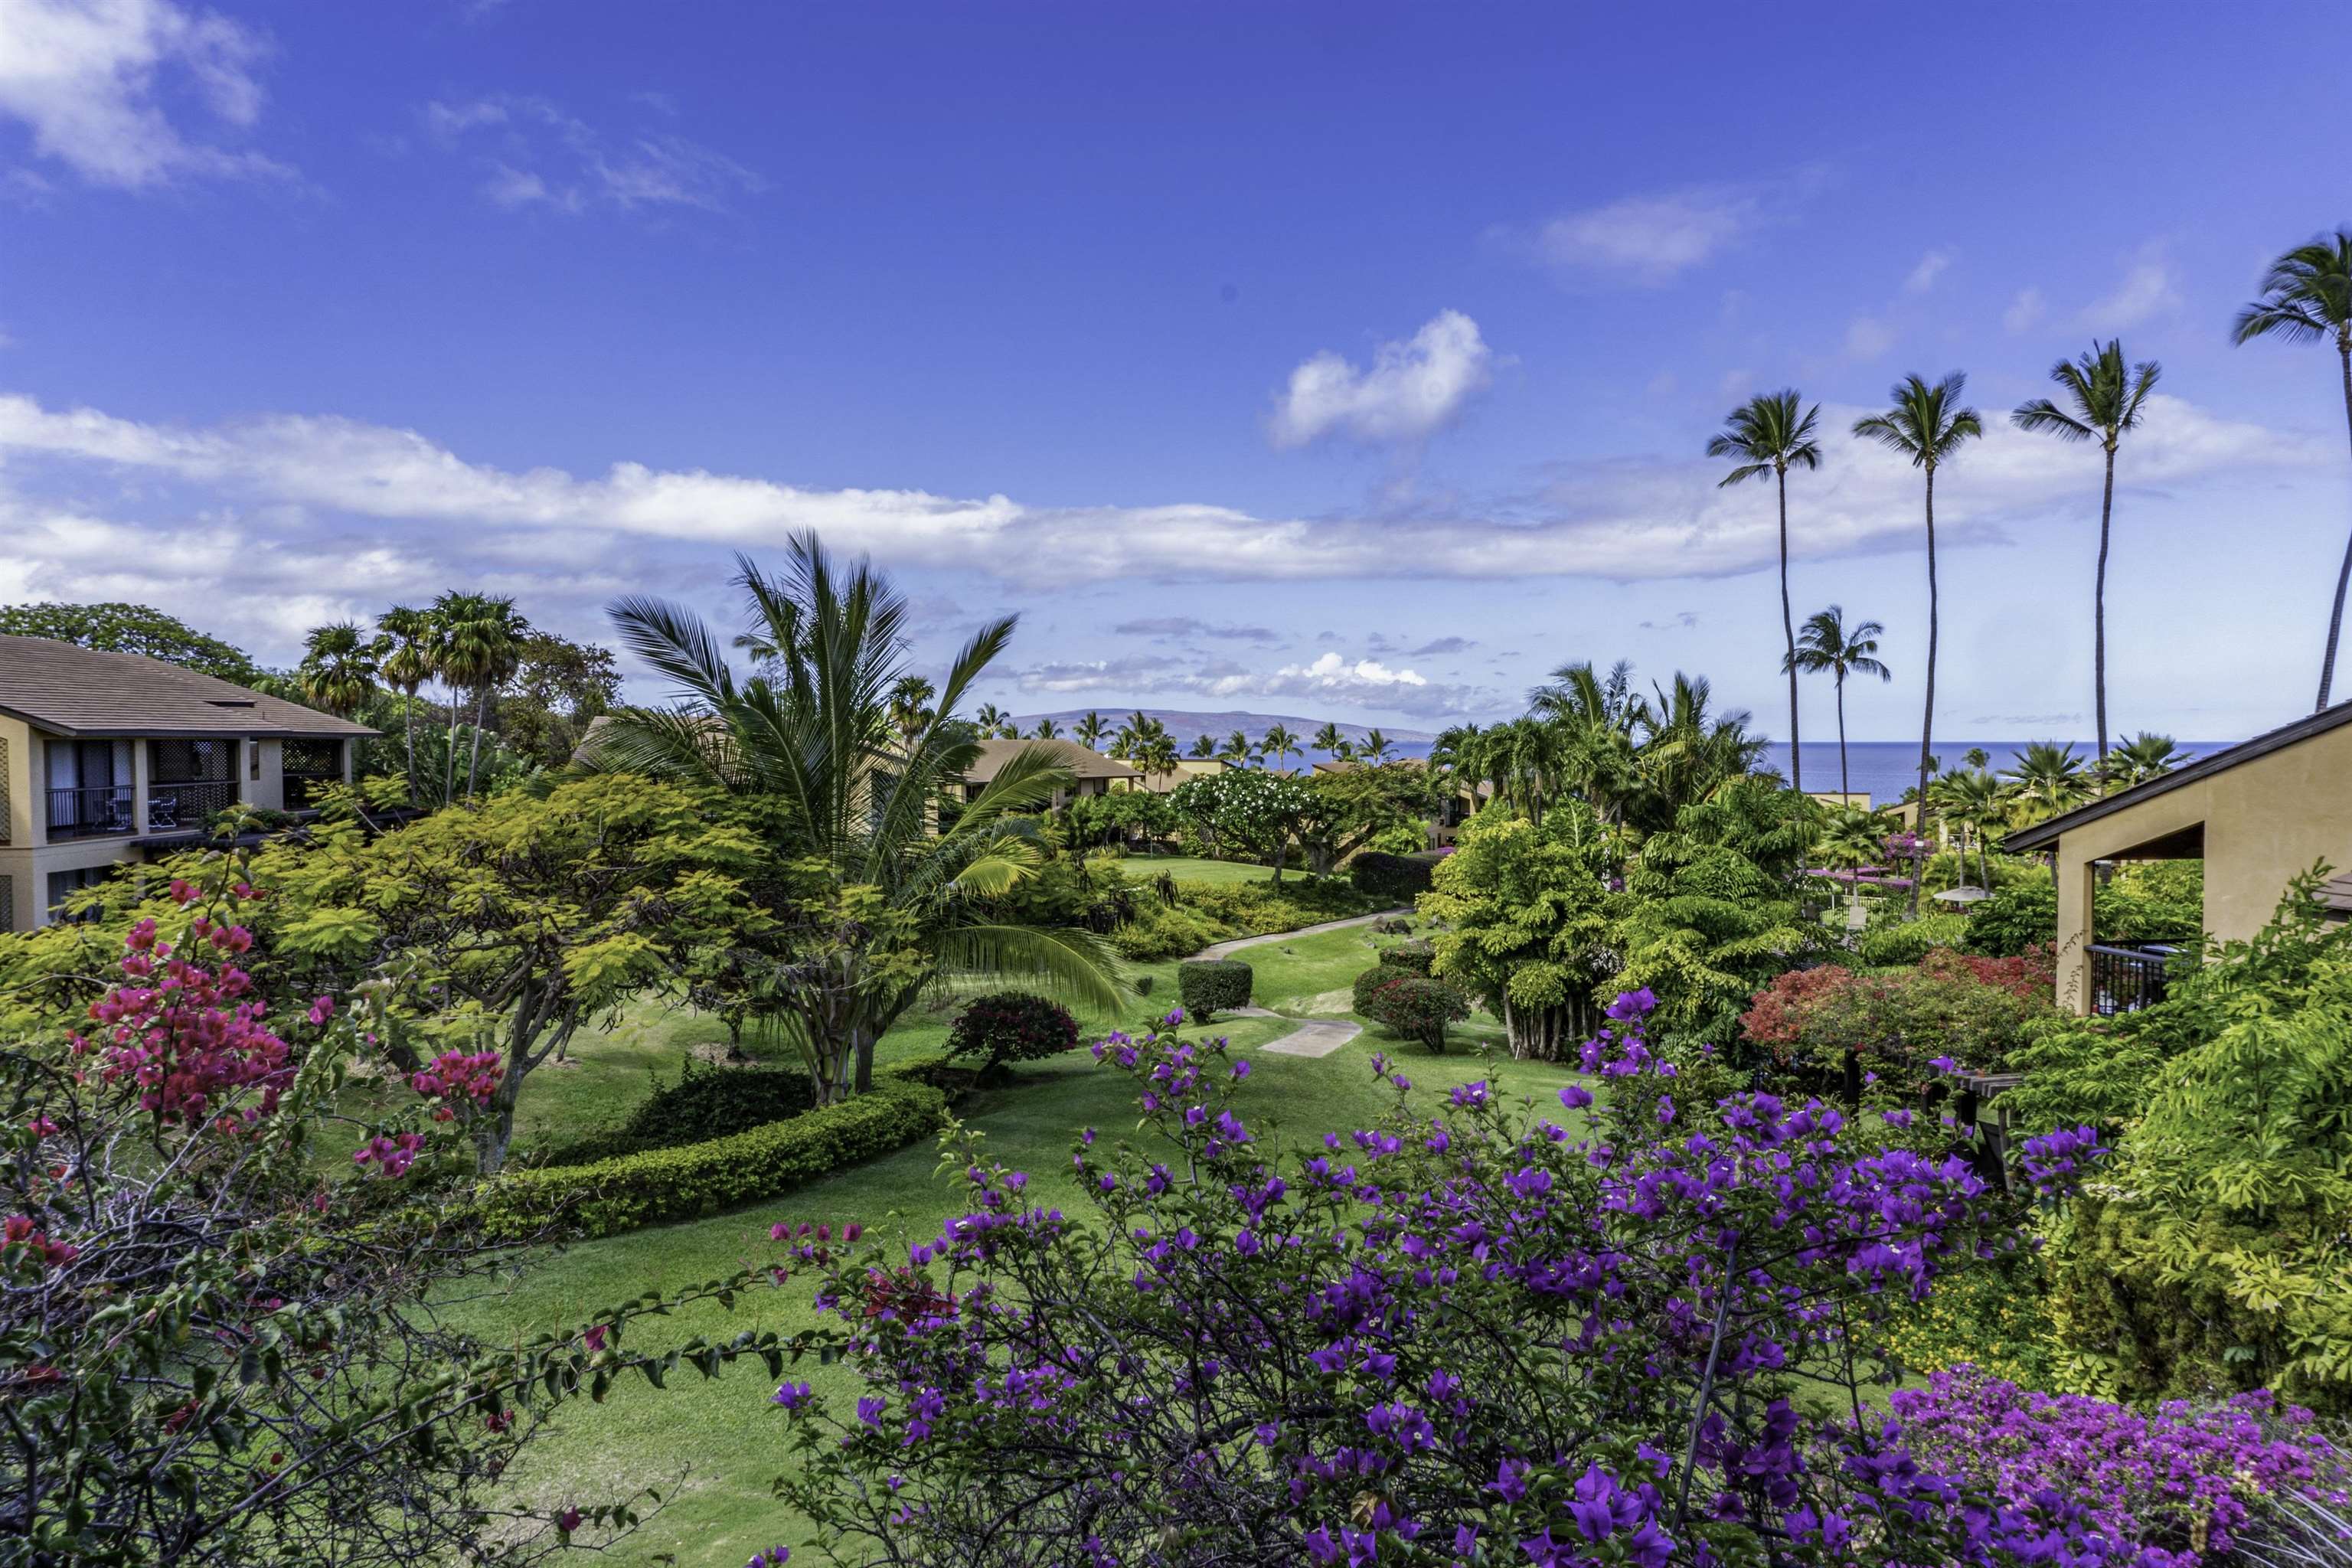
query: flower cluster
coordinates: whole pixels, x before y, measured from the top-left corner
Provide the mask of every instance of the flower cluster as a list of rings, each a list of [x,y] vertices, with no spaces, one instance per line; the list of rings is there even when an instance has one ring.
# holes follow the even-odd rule
[[[364,1167],[373,1163],[377,1175],[393,1179],[405,1174],[426,1142],[422,1134],[411,1132],[374,1135],[352,1155],[354,1164]]]
[[[31,1216],[21,1215],[6,1215],[4,1228],[0,1228],[0,1271],[11,1271],[29,1261],[47,1268],[60,1268],[73,1261],[80,1253],[77,1245],[51,1239]]]
[[[275,1112],[279,1096],[294,1072],[288,1044],[266,1024],[267,1004],[253,994],[251,977],[235,966],[205,967],[158,939],[156,922],[143,919],[128,934],[120,968],[124,977],[88,1009],[93,1029],[70,1037],[76,1053],[98,1055],[104,1082],[135,1086],[141,1108],[163,1121],[196,1128],[212,1120],[226,1131]],[[250,948],[250,936],[241,926],[217,924],[201,917],[192,923],[190,949],[207,945],[217,954],[241,953]],[[244,1090],[257,1090],[253,1102],[233,1111],[231,1102]]]
[[[1675,1104],[1676,1073],[1646,1042],[1649,994],[1622,996],[1581,1059],[1592,1080],[1562,1092],[1571,1129],[1484,1081],[1424,1104],[1381,1061],[1396,1109],[1379,1122],[1290,1152],[1244,1120],[1250,1083],[1219,1041],[1113,1034],[1095,1054],[1133,1079],[1153,1144],[1108,1150],[1087,1131],[1071,1158],[1099,1223],[1077,1224],[968,1145],[969,1209],[903,1255],[842,1256],[818,1293],[840,1350],[868,1381],[854,1414],[836,1417],[805,1383],[776,1390],[804,1467],[781,1489],[807,1512],[899,1562],[1181,1561],[1164,1544],[1197,1534],[1239,1559],[1356,1565],[1394,1561],[1664,1564],[1785,1555],[1911,1563],[2105,1562],[2094,1518],[2070,1502],[2037,1496],[1985,1503],[1911,1453],[1895,1427],[1858,1428],[1823,1415],[1815,1390],[1890,1372],[1885,1340],[1895,1304],[1923,1297],[1941,1274],[2015,1245],[2016,1209],[1960,1157],[1822,1105],[1745,1093],[1703,1110]],[[2052,1183],[2092,1149],[2073,1142],[2044,1155]]]
[[[2269,1393],[2258,1391],[2203,1408],[2171,1401],[2151,1414],[2095,1399],[2039,1394],[1965,1368],[1931,1375],[1927,1388],[1898,1390],[1890,1398],[1893,1419],[1914,1458],[1988,1492],[1998,1502],[2016,1507],[2056,1490],[2082,1508],[2098,1537],[2111,1545],[2108,1560],[2142,1568],[2189,1568],[2229,1557],[2252,1500],[2286,1491],[2315,1493],[2340,1505],[2347,1478],[2336,1469],[2333,1448],[2313,1430],[2310,1412],[2277,1406]]]
[[[495,1093],[500,1082],[502,1058],[496,1050],[466,1053],[454,1050],[443,1053],[410,1078],[411,1088],[418,1094],[438,1101],[432,1113],[435,1121],[450,1121],[461,1108],[485,1105]]]

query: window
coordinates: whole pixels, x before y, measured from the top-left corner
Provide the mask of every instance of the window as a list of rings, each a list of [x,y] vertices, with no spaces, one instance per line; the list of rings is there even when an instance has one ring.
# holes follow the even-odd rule
[[[258,782],[262,777],[261,749],[258,742],[249,740],[244,742],[248,757],[248,780]]]
[[[61,913],[60,907],[71,894],[82,889],[95,885],[104,879],[113,868],[110,864],[76,869],[50,872],[47,878],[47,909],[53,920],[79,920],[93,922],[100,917],[95,910],[71,916]]]

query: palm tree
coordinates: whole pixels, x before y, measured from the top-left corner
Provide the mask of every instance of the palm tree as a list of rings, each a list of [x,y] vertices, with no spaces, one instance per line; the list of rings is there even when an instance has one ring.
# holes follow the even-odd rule
[[[2273,261],[2262,282],[2262,298],[2242,310],[2233,325],[2232,340],[2239,345],[2262,336],[2278,336],[2295,342],[2332,339],[2338,353],[2348,432],[2352,432],[2352,227],[2340,227],[2334,233],[2286,252]],[[2343,623],[2347,584],[2352,584],[2352,538],[2348,540],[2336,584],[2318,689],[2316,709],[2329,706],[2334,668]]]
[[[1107,726],[1098,711],[1089,710],[1073,726],[1073,736],[1081,744],[1090,749],[1097,749],[1100,742],[1107,730]]]
[[[911,749],[917,737],[937,721],[937,712],[929,705],[937,693],[931,682],[919,676],[909,674],[894,682],[889,694],[888,704],[891,723],[899,734],[905,749]]]
[[[1968,841],[1972,836],[1978,845],[1982,879],[1979,885],[1991,890],[1988,847],[1993,828],[2002,824],[2009,805],[2000,780],[1986,769],[1982,761],[1972,761],[1969,770],[1940,778],[1933,787],[1939,815],[1963,828],[1960,853],[1964,881]],[[1971,751],[1970,758],[1982,758],[1982,752]]]
[[[2096,344],[2076,361],[2060,361],[2051,369],[2051,379],[2064,390],[2071,412],[2046,397],[2029,401],[2013,411],[2012,421],[2020,429],[2051,434],[2071,442],[2099,438],[2105,457],[2105,478],[2095,591],[2095,701],[2098,754],[2102,766],[2107,752],[2104,595],[2109,552],[2116,453],[2121,434],[2138,426],[2145,403],[2161,374],[2161,365],[2150,360],[2127,367],[2117,339]]]
[[[1336,722],[1326,721],[1316,732],[1311,742],[1313,747],[1335,758],[1342,756],[1349,747],[1346,738]]]
[[[466,795],[471,799],[478,777],[480,742],[490,693],[512,676],[520,662],[521,642],[530,634],[528,623],[517,613],[511,597],[451,591],[437,596],[433,608],[437,631],[436,661],[438,674],[453,691],[447,786],[444,797],[454,795],[455,729],[457,721],[456,693],[470,689],[475,695],[476,714],[469,756]]]
[[[2070,810],[2092,798],[2093,781],[2071,746],[2045,741],[2030,742],[2004,775],[2011,784],[2012,816],[2021,826]]]
[[[1876,675],[1884,681],[1891,679],[1891,670],[1874,657],[1885,627],[1875,621],[1864,620],[1849,630],[1843,624],[1842,607],[1834,604],[1807,618],[1791,658],[1791,668],[1807,673],[1832,673],[1835,683],[1841,773],[1841,795],[1850,795],[1846,730],[1843,707],[1843,689],[1849,675]]]
[[[1529,692],[1531,713],[1562,731],[1564,779],[1590,803],[1606,824],[1622,821],[1626,804],[1639,787],[1633,733],[1638,717],[1646,708],[1633,693],[1631,662],[1620,660],[1603,679],[1588,661],[1555,668],[1549,682]]]
[[[2171,737],[2143,731],[2127,741],[2118,741],[2114,750],[2102,762],[2108,778],[2123,787],[2129,787],[2164,775],[2193,760],[2179,751],[2177,742]]]
[[[1801,394],[1792,388],[1756,395],[1727,416],[1726,429],[1710,438],[1705,450],[1709,457],[1738,458],[1738,465],[1718,483],[1720,488],[1769,475],[1776,481],[1779,502],[1780,587],[1784,629],[1784,668],[1788,675],[1792,789],[1802,794],[1795,633],[1790,612],[1786,475],[1791,464],[1812,470],[1820,466],[1821,453],[1815,436],[1819,405],[1801,411]]]
[[[306,700],[346,719],[362,706],[374,689],[380,672],[384,639],[369,637],[354,622],[343,621],[312,628],[306,639],[304,655],[298,670],[299,685]]]
[[[1932,743],[1938,609],[1934,533],[1934,489],[1937,468],[1955,457],[1966,441],[1982,436],[1982,423],[1978,412],[1960,404],[1966,376],[1956,371],[1932,385],[1915,374],[1893,386],[1891,406],[1885,413],[1863,418],[1853,425],[1853,435],[1875,441],[1905,456],[1924,473],[1929,600],[1929,631],[1917,788],[1924,812]],[[1918,879],[1913,879],[1908,913],[1916,916],[1919,899]]]
[[[1245,731],[1238,729],[1230,731],[1218,753],[1220,757],[1237,766],[1245,764],[1252,753],[1252,745]]]
[[[1060,738],[1060,729],[1055,721],[1049,717],[1040,717],[1033,731],[1033,738],[1042,740]]]
[[[1822,811],[1809,855],[1827,867],[1853,870],[1883,863],[1889,837],[1899,829],[1892,812],[1843,804]]]
[[[1205,732],[1197,736],[1187,755],[1192,759],[1206,760],[1213,758],[1216,753],[1216,743],[1213,738]]]
[[[802,1049],[824,1100],[869,1087],[875,1043],[920,994],[978,978],[1049,987],[1087,1005],[1111,1007],[1120,1001],[1114,955],[1089,932],[992,922],[983,909],[1040,868],[1036,813],[1072,780],[1049,747],[1023,747],[951,822],[940,821],[933,804],[969,773],[978,749],[961,726],[934,724],[902,750],[889,716],[888,697],[903,669],[907,600],[866,563],[839,572],[813,534],[795,534],[781,581],[738,556],[738,575],[756,633],[782,650],[744,680],[729,668],[719,637],[688,610],[642,595],[616,600],[611,612],[625,646],[678,689],[679,707],[618,710],[583,765],[677,778],[781,805],[777,859],[824,868],[835,899],[800,903],[795,952],[773,963],[760,991],[761,1018]],[[1015,623],[1008,616],[982,626],[959,654],[939,686],[939,710],[951,713],[1008,642]]]
[[[1274,759],[1278,772],[1289,755],[1298,752],[1300,747],[1297,737],[1284,725],[1278,722],[1267,728],[1261,737],[1259,746],[1263,754]]]
[[[1639,701],[1633,714],[1642,735],[1634,752],[1639,826],[1648,832],[1671,828],[1682,808],[1710,797],[1724,783],[1752,771],[1761,761],[1768,743],[1749,731],[1750,714],[1747,710],[1711,711],[1711,682],[1676,671],[1670,688],[1654,687],[1656,702]]]
[[[1004,733],[1009,727],[1009,715],[992,702],[982,704],[973,718],[981,739],[1007,738]]]
[[[1163,728],[1139,741],[1132,750],[1131,762],[1149,778],[1164,778],[1180,771],[1178,751],[1174,741]]]
[[[415,742],[415,704],[417,692],[435,674],[432,656],[433,623],[428,614],[411,607],[395,605],[378,617],[378,629],[390,647],[380,669],[383,679],[403,694],[406,781],[409,804],[418,805]]]
[[[1386,762],[1393,745],[1381,730],[1376,727],[1366,732],[1359,755],[1368,763],[1377,765]]]

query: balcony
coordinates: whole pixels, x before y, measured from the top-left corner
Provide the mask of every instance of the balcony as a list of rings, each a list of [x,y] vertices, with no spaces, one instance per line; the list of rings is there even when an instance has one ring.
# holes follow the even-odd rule
[[[2165,999],[2168,983],[2168,966],[2180,950],[2168,944],[2148,944],[2141,947],[2094,944],[2088,947],[2091,1014],[2106,1016],[2136,1011]]]
[[[49,841],[58,842],[101,837],[126,836],[135,832],[132,788],[127,785],[50,788],[47,792],[47,826]]]
[[[149,789],[148,831],[165,832],[201,830],[214,813],[236,803],[236,784],[227,779],[154,781]]]
[[[284,807],[290,812],[312,808],[327,790],[343,782],[341,741],[289,739],[281,752]]]

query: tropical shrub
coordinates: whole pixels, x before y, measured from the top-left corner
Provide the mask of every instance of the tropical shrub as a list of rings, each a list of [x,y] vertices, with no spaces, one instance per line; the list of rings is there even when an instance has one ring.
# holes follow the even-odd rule
[[[1218,922],[1231,935],[1271,934],[1363,913],[1375,905],[1342,881],[1329,879],[1293,880],[1277,887],[1267,881],[1221,885],[1183,884],[1183,907]]]
[[[2028,1023],[2053,1012],[2049,984],[2020,991],[1976,976],[1957,955],[1936,954],[1921,967],[1888,972],[1860,972],[1834,964],[1783,973],[1756,994],[1739,1023],[1743,1038],[1776,1065],[1824,1079],[1840,1072],[1849,1056],[1901,1084],[1916,1084],[1932,1075],[1931,1061],[1948,1058],[1976,1070],[1997,1070],[2024,1038]]]
[[[319,1159],[347,1072],[383,1022],[377,999],[266,992],[239,963],[254,949],[245,913],[260,906],[247,857],[207,856],[116,944],[110,981],[87,1007],[15,1023],[0,1041],[0,1399],[10,1435],[0,1465],[0,1562],[141,1568],[352,1568],[393,1562],[531,1563],[564,1543],[605,1544],[635,1521],[637,1498],[529,1508],[493,1489],[561,1404],[649,1363],[619,1349],[627,1324],[714,1293],[652,1294],[529,1340],[486,1345],[454,1329],[434,1304],[492,1288],[519,1254],[487,1243],[425,1184],[437,1170],[469,1166],[456,1104],[492,1091],[496,1060],[437,1061],[417,1075],[408,1109],[372,1125],[350,1162]],[[652,1359],[654,1376],[683,1356],[710,1368],[738,1353],[776,1356],[776,1335],[762,1331],[722,1351],[696,1339]]]
[[[2054,942],[2057,919],[2057,899],[2054,882],[2041,880],[2004,888],[1971,908],[1965,943],[1969,952],[1993,956],[2010,956]]]
[[[937,1059],[885,1068],[867,1093],[729,1137],[684,1146],[639,1152],[588,1164],[510,1171],[481,1186],[473,1202],[473,1213],[487,1234],[500,1237],[530,1237],[552,1231],[591,1239],[652,1224],[695,1217],[780,1194],[807,1182],[904,1146],[934,1132],[945,1119],[946,1095],[922,1079],[941,1064]]]
[[[969,1143],[961,1160],[970,1210],[911,1249],[794,1247],[789,1261],[820,1273],[819,1305],[835,1321],[809,1343],[864,1378],[853,1409],[796,1380],[778,1388],[793,1461],[777,1492],[851,1558],[983,1568],[1045,1563],[1203,1564],[1526,1562],[1556,1565],[1794,1560],[1868,1563],[2100,1563],[2085,1510],[2064,1492],[1981,1509],[1910,1458],[1895,1423],[1848,1423],[1864,1378],[1885,1373],[1885,1308],[2011,1239],[2013,1214],[1956,1158],[1923,1155],[1890,1125],[1748,1094],[1708,1110],[1676,1106],[1643,1039],[1644,999],[1626,999],[1583,1058],[1608,1083],[1650,1088],[1594,1110],[1590,1135],[1575,1135],[1479,1081],[1429,1105],[1374,1058],[1401,1099],[1376,1124],[1285,1154],[1242,1120],[1244,1063],[1171,1036],[1112,1037],[1097,1048],[1139,1089],[1142,1145],[1079,1137],[1072,1152],[1090,1217],[1043,1206],[1025,1180]],[[2032,1158],[2048,1182],[2088,1152],[2074,1138],[2036,1144]]]
[[[1917,1462],[2013,1508],[2058,1489],[2078,1505],[2107,1548],[2105,1561],[2151,1568],[2193,1568],[2200,1563],[2229,1562],[2263,1500],[2310,1492],[2340,1496],[2347,1479],[2330,1446],[2315,1431],[2309,1410],[2279,1407],[2269,1393],[2242,1394],[2220,1405],[2169,1402],[2148,1413],[2090,1398],[2035,1393],[1970,1369],[1931,1374],[1926,1388],[1896,1389],[1888,1402]]]
[[[1410,900],[1431,889],[1433,862],[1429,858],[1369,850],[1355,857],[1348,865],[1349,877],[1356,890],[1367,898],[1391,903]]]
[[[1351,1011],[1369,1016],[1368,1009],[1374,991],[1394,980],[1412,976],[1420,973],[1402,965],[1393,965],[1377,960],[1373,966],[1359,973],[1351,984]]]
[[[1172,908],[1154,902],[1138,908],[1132,919],[1112,929],[1108,941],[1123,958],[1138,962],[1150,962],[1193,954],[1228,933],[1225,928],[1202,913],[1180,907]]]
[[[1232,959],[1192,961],[1178,966],[1179,1000],[1188,1016],[1205,1023],[1217,1011],[1250,1005],[1255,973],[1247,963]]]
[[[614,1130],[545,1152],[536,1162],[546,1166],[587,1163],[649,1149],[674,1147],[732,1135],[801,1114],[815,1105],[814,1088],[806,1072],[796,1068],[711,1065],[688,1059],[675,1083],[655,1088]]]
[[[2030,1388],[2069,1391],[2049,1297],[2051,1284],[2039,1249],[2022,1249],[1947,1279],[1924,1300],[1901,1306],[1889,1331],[1889,1344],[1907,1373],[1916,1375],[1968,1368]]]
[[[1367,1017],[1408,1038],[1417,1040],[1433,1054],[1444,1053],[1447,1026],[1470,1016],[1469,999],[1449,983],[1415,973],[1391,969],[1375,973],[1388,975],[1365,992],[1357,1010]]]
[[[1441,859],[1433,874],[1432,891],[1418,900],[1419,913],[1440,922],[1432,974],[1457,984],[1504,1022],[1513,1057],[1558,1060],[1599,1025],[1597,992],[1619,968],[1613,914],[1622,900],[1609,891],[1607,839],[1591,808],[1570,797],[1553,805],[1538,824],[1495,808],[1475,814],[1463,828],[1454,853]]]
[[[1427,939],[1414,938],[1387,945],[1379,950],[1379,962],[1382,964],[1402,969],[1423,975],[1432,974],[1435,955],[1434,944]]]
[[[1045,996],[1009,990],[975,998],[964,1007],[950,1028],[947,1044],[950,1058],[981,1057],[982,1075],[992,1073],[1006,1062],[1040,1059],[1077,1047],[1078,1027],[1068,1010]]]
[[[1365,852],[1378,852],[1399,856],[1409,856],[1424,852],[1428,835],[1424,827],[1410,823],[1398,823],[1371,835],[1365,842]]]
[[[1874,967],[1916,965],[1933,950],[1958,948],[1968,938],[1969,922],[1967,914],[1930,914],[1916,920],[1889,920],[1872,924],[1862,932],[1856,945],[1856,955],[1864,964]]]

